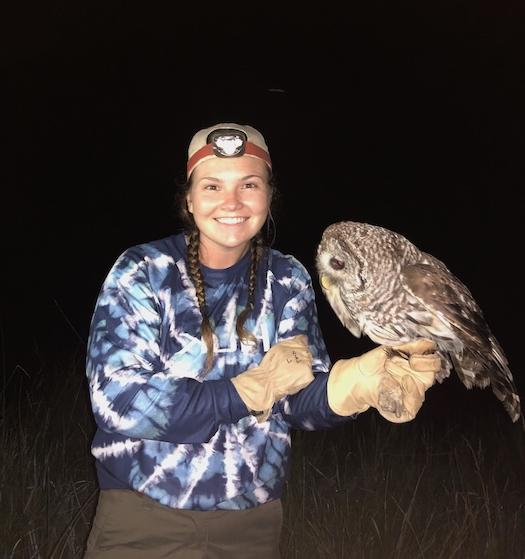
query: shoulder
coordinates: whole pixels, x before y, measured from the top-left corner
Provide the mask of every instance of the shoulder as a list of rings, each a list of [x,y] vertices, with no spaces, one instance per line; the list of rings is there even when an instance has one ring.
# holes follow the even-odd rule
[[[270,268],[276,281],[292,290],[300,290],[305,288],[311,286],[311,277],[305,266],[294,256],[290,254],[285,254],[275,249],[270,249]]]
[[[127,262],[136,262],[134,263],[144,262],[147,266],[160,267],[166,267],[175,263],[179,258],[184,257],[186,245],[183,233],[179,233],[162,238],[134,245],[124,250],[117,259],[116,264]]]
[[[131,277],[137,278],[138,276],[147,277],[161,282],[170,272],[176,268],[176,262],[185,256],[186,244],[183,233],[179,233],[162,238],[134,245],[126,249],[118,256],[111,269],[108,276],[108,280],[120,278]]]

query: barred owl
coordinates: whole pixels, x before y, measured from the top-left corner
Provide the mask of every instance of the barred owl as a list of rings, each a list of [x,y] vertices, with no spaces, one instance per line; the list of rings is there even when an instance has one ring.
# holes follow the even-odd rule
[[[494,394],[501,402],[513,421],[523,420],[518,393],[503,349],[491,331],[480,308],[467,287],[438,259],[422,251],[400,234],[379,226],[351,221],[343,221],[329,225],[324,231],[316,253],[316,267],[323,292],[333,310],[344,326],[356,337],[365,335],[378,344],[390,346],[410,341],[420,337],[431,339],[437,344],[443,367],[437,378],[440,383],[454,370],[466,388],[484,388],[490,385]]]

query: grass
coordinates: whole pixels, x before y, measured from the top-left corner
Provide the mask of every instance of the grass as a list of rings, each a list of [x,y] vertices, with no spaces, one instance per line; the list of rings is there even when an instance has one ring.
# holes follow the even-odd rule
[[[437,431],[432,423],[424,425],[417,422],[400,426],[387,423],[373,414],[368,414],[337,430],[320,433],[295,432],[293,441],[294,461],[285,499],[285,527],[282,544],[285,558],[410,559],[465,559],[525,557],[525,525],[524,436],[517,426],[511,425],[505,416],[485,417],[483,421],[471,420]]]
[[[501,412],[483,414],[462,412],[443,414],[438,420],[424,408],[413,423],[392,425],[370,411],[346,425],[330,431],[294,432],[291,471],[283,499],[285,519],[281,543],[283,559],[362,559],[468,559],[525,557],[525,434]],[[97,487],[89,448],[94,428],[84,375],[84,356],[79,352],[43,365],[39,371],[26,372],[19,367],[4,377],[0,400],[0,441],[3,449],[0,470],[0,558],[80,559],[96,502]]]
[[[2,459],[0,470],[0,558],[81,558],[83,545],[90,523],[96,500],[97,489],[89,447],[93,432],[93,422],[83,375],[83,356],[79,354],[65,357],[31,374],[20,368],[15,369],[4,384],[1,400],[0,442],[2,447]]]

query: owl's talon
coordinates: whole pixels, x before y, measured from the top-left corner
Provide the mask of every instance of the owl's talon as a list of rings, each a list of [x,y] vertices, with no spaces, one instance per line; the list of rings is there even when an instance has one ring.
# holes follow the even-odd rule
[[[404,351],[397,349],[393,347],[386,347],[385,350],[388,359],[390,359],[394,357],[400,357],[403,359],[409,360],[410,354]]]
[[[389,376],[386,376],[381,380],[378,393],[378,404],[381,410],[386,412],[393,413],[399,418],[403,414],[405,409],[403,399],[403,389],[399,383]]]

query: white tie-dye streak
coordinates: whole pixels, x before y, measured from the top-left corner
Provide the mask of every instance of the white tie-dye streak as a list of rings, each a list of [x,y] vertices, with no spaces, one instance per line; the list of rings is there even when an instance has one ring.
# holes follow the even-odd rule
[[[118,284],[123,287],[127,290],[132,290],[136,282],[136,277],[139,271],[143,269],[143,265],[144,259],[138,262],[134,262],[129,260],[127,262],[127,269],[119,276]]]
[[[239,473],[238,468],[239,468],[237,452],[236,451],[238,447],[236,438],[232,429],[225,432],[224,455],[224,468],[226,480],[225,488],[226,492],[226,498],[231,499],[239,493]]]
[[[201,380],[198,376],[202,359],[200,358],[203,354],[201,341],[199,340],[194,342],[190,342],[185,348],[168,362],[164,364],[164,366],[169,377],[174,378],[179,378],[183,377],[188,378],[194,378],[197,380]]]
[[[253,492],[259,504],[263,504],[267,502],[268,500],[269,494],[267,490],[262,487],[257,487]]]
[[[269,435],[273,438],[282,440],[288,442],[286,443],[290,443],[291,439],[291,437],[289,433],[277,432],[269,430]]]
[[[164,310],[164,315],[168,326],[168,330],[170,335],[174,335],[176,331],[175,309],[173,308],[172,299],[172,292],[170,288],[164,288],[158,291],[158,296],[159,302],[162,306]]]
[[[145,256],[143,261],[150,263],[160,270],[164,270],[170,266],[174,264],[174,260],[172,257],[165,254],[160,254],[153,257]]]
[[[191,476],[191,481],[186,488],[181,494],[179,498],[179,507],[184,508],[189,498],[191,497],[196,486],[208,470],[208,466],[211,458],[216,452],[215,447],[219,432],[211,441],[210,444],[202,445],[204,452],[199,455],[192,461]]]
[[[240,453],[244,461],[248,467],[252,475],[254,480],[257,480],[259,467],[257,451],[257,447],[248,446],[246,443],[247,437],[245,433],[240,433],[238,438],[240,446]],[[263,431],[267,435],[270,427],[270,423],[266,421],[258,425],[254,417],[252,420],[256,428]]]
[[[132,342],[139,351],[142,351],[152,355],[159,355],[160,349],[158,343],[154,340],[147,340],[141,337],[130,332],[128,338],[128,340]],[[148,361],[143,361],[146,363]]]
[[[310,431],[315,430],[315,427],[313,423],[309,420],[306,419],[302,421],[302,429]]]
[[[272,339],[275,343],[275,322],[267,320],[269,316],[273,316],[272,291],[272,286],[275,279],[273,273],[269,270],[266,276],[266,284],[261,307],[261,311],[257,318],[255,330],[261,334],[264,352],[268,351],[272,344]]]
[[[290,319],[285,319],[280,322],[279,329],[281,334],[284,334],[288,332],[293,331],[295,324],[295,322],[293,318],[288,318]]]
[[[112,443],[108,445],[104,445],[99,447],[93,445],[92,453],[96,459],[102,459],[120,457],[124,455],[131,455],[138,451],[143,446],[143,442],[141,440],[131,439]]]
[[[104,378],[110,381],[111,383],[120,385],[121,387],[125,387],[132,384],[137,385],[146,384],[147,380],[144,376],[133,369],[129,369],[121,370],[116,369],[113,371],[108,371],[104,373]]]
[[[286,277],[279,278],[275,278],[275,282],[276,281],[281,285],[287,289],[291,289],[290,288],[293,284],[295,280],[292,276],[284,276]]]
[[[238,311],[237,302],[239,296],[235,293],[226,306],[224,314],[224,322],[228,325],[235,324],[237,316]]]
[[[97,413],[108,425],[112,429],[126,431],[132,428],[136,425],[136,420],[129,419],[121,415],[113,410],[111,401],[107,398],[96,377],[90,382],[91,398],[95,413]]]
[[[173,452],[163,459],[161,463],[155,466],[153,473],[139,486],[138,490],[141,492],[145,492],[150,485],[156,485],[163,479],[165,479],[167,471],[175,469],[181,462],[187,458],[188,452],[188,448],[183,445],[178,445]]]
[[[197,305],[195,311],[199,312],[198,306],[198,302],[195,288],[189,276],[184,259],[177,259],[176,263],[180,276],[181,283],[184,291],[187,291]]]

